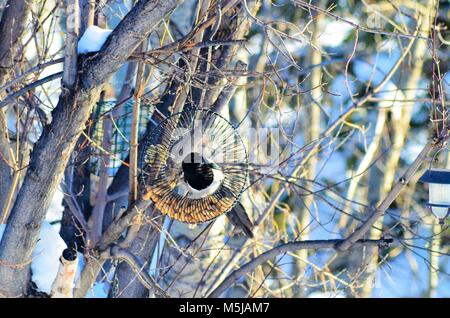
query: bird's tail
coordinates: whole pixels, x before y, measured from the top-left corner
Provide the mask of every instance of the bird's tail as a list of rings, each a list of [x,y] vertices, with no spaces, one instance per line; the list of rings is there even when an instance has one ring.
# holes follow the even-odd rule
[[[254,237],[252,230],[253,226],[254,226],[252,222],[248,216],[243,205],[239,202],[237,202],[233,209],[228,212],[227,216],[230,222],[237,228],[243,231],[246,236],[250,238]]]

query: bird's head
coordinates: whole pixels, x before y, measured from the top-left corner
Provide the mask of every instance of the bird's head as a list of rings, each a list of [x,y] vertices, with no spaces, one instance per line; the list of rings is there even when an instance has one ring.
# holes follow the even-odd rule
[[[211,169],[213,169],[221,171],[221,169],[217,164],[206,159],[200,154],[196,152],[191,152],[191,153],[187,155],[184,159],[182,163],[182,169],[184,173],[197,173],[200,169],[204,167],[208,167]]]

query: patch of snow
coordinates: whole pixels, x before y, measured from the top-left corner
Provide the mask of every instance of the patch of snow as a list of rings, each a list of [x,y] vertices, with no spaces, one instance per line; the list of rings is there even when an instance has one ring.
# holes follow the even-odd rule
[[[197,0],[186,0],[179,6],[175,9],[172,15],[172,20],[174,24],[176,24],[177,28],[181,33],[186,34],[191,30],[194,19],[192,12],[196,12]]]
[[[78,262],[77,269],[75,274],[74,281],[77,282],[81,274],[81,273],[85,266],[85,259],[83,254],[79,252],[77,252]]]
[[[260,53],[261,47],[262,42],[263,44],[264,39],[262,34],[254,34],[249,40],[245,47],[248,52],[250,56],[256,56]]]
[[[343,44],[344,41],[348,36],[353,27],[349,24],[345,22],[341,21],[337,21],[333,20],[334,21],[326,21],[325,25],[321,26],[323,32],[320,33],[318,38],[319,42],[322,47],[337,47]],[[357,20],[351,18],[347,20],[354,22]]]
[[[59,259],[63,251],[67,246],[58,233],[49,222],[43,222],[36,247],[32,254],[32,261],[31,265],[32,275],[32,280],[37,286],[38,290],[50,294],[52,284],[56,277],[60,264]]]
[[[160,237],[158,244],[154,251],[151,262],[149,268],[149,274],[154,276],[156,275],[158,270],[157,266],[161,251],[163,250],[166,242],[167,236],[167,231],[170,230],[170,226],[171,222],[169,218],[167,216],[164,220]]]
[[[32,275],[32,280],[36,285],[38,290],[45,293],[50,294],[52,284],[56,277],[60,262],[59,259],[64,249],[67,247],[65,243],[51,224],[47,222],[43,222],[37,243],[32,255],[32,261],[31,265]],[[5,224],[0,224],[0,240],[1,240],[6,226]]]
[[[112,30],[108,29],[104,29],[97,26],[89,26],[86,30],[82,36],[78,43],[78,54],[83,54],[91,52],[95,52],[99,51],[108,38],[112,31]]]
[[[93,286],[88,292],[86,296],[86,298],[107,298],[108,296],[109,289],[110,285],[106,282],[95,282]]]

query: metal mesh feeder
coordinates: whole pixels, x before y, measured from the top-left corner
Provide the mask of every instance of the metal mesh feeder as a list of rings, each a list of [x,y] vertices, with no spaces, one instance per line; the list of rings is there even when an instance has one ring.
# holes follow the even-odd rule
[[[98,176],[100,172],[100,160],[107,160],[108,164],[108,174],[111,178],[116,174],[129,152],[129,138],[131,133],[132,117],[132,109],[136,103],[132,98],[126,102],[118,105],[116,101],[107,101],[99,102],[95,110],[94,116],[93,133],[92,138],[97,146],[102,145],[104,137],[103,124],[105,117],[113,121],[113,126],[110,137],[110,155],[105,155],[101,150],[96,150],[96,154],[91,157],[90,164],[90,169],[93,174]],[[152,105],[142,103],[139,120],[139,129],[140,136],[144,132],[152,112]]]
[[[140,183],[143,200],[151,200],[160,211],[174,219],[188,223],[199,223],[211,220],[231,210],[239,198],[246,185],[248,170],[248,159],[244,144],[238,133],[228,120],[216,113],[206,110],[197,110],[190,112],[177,113],[163,120],[140,145]],[[209,184],[203,191],[189,186],[203,183]],[[193,167],[196,174],[190,175],[189,167]]]

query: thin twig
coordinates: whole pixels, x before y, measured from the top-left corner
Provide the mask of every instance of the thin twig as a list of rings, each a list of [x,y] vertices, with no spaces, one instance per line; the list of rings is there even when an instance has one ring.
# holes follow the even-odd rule
[[[281,245],[271,249],[259,255],[238,269],[234,271],[215,289],[211,292],[208,298],[217,298],[227,289],[241,277],[250,272],[260,265],[277,256],[285,253],[308,249],[333,249],[344,240],[314,240],[312,241],[304,241],[292,242]],[[379,240],[360,240],[354,243],[369,246],[387,246],[393,242],[393,239],[381,239]]]
[[[120,259],[126,261],[130,266],[130,267],[136,275],[140,282],[148,289],[155,292],[156,295],[166,298],[170,298],[170,295],[159,286],[155,281],[148,273],[137,257],[128,251],[117,246],[113,246],[111,249],[111,256],[115,259]]]

